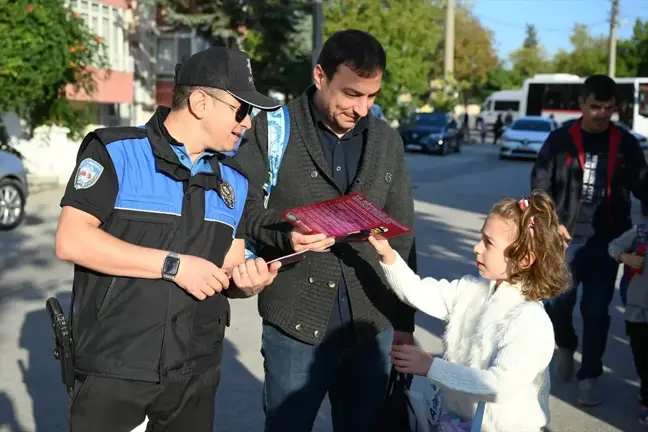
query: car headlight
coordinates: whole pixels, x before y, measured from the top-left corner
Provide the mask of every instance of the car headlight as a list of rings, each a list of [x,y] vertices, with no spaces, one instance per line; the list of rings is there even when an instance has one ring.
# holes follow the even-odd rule
[[[428,145],[431,144],[436,144],[441,145],[443,142],[442,136],[435,134],[430,134],[423,138],[422,141],[423,143]]]

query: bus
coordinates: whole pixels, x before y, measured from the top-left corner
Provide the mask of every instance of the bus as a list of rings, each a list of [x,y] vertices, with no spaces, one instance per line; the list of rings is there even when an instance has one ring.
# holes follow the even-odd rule
[[[522,90],[505,90],[495,92],[488,96],[482,105],[480,115],[488,126],[492,126],[500,113],[502,116],[503,121],[510,110],[514,120],[520,113],[520,106],[524,94]]]
[[[581,88],[585,78],[570,74],[541,74],[525,80],[522,91],[523,95],[520,107],[520,115],[549,117],[553,115],[555,122],[559,125],[566,121],[580,117],[579,99]],[[616,98],[617,108],[613,114],[612,120],[624,124],[631,130],[643,136],[648,136],[648,78],[615,78],[617,90]]]

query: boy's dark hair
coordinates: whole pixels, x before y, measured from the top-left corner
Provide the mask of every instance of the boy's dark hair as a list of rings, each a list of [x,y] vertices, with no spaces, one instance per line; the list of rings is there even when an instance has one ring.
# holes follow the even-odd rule
[[[336,32],[325,42],[319,55],[318,59],[318,63],[322,68],[328,80],[332,80],[339,66],[343,64],[350,68],[359,76],[365,78],[372,77],[386,69],[386,54],[381,44],[375,37],[368,33],[363,31],[352,29]]]
[[[593,75],[587,78],[584,83],[581,90],[581,95],[584,99],[593,94],[595,100],[602,101],[608,101],[614,99],[616,95],[616,84],[613,79],[606,75],[599,74],[597,75]]]

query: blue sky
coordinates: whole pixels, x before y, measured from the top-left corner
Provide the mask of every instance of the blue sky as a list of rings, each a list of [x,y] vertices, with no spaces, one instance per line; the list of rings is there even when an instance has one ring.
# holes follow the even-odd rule
[[[472,5],[474,14],[480,19],[483,25],[494,32],[497,51],[501,58],[507,58],[510,52],[520,47],[525,37],[525,23],[535,24],[539,40],[551,56],[561,49],[570,49],[569,39],[573,25],[577,23],[587,24],[592,34],[606,36],[609,32],[609,20],[611,8],[611,0],[458,0]],[[631,36],[633,23],[639,17],[648,20],[648,0],[620,0],[620,16],[621,27],[617,29],[618,38]]]

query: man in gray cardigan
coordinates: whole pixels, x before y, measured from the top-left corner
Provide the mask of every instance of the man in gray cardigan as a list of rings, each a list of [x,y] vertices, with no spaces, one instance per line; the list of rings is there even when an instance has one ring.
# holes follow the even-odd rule
[[[370,109],[381,86],[387,59],[383,47],[372,35],[356,30],[345,30],[332,35],[324,45],[313,73],[314,83],[299,99],[288,105],[291,132],[275,186],[265,210],[263,185],[269,177],[267,119],[265,113],[258,114],[235,159],[249,177],[246,236],[259,244],[259,255],[268,259],[307,249],[318,251],[302,262],[281,272],[273,284],[259,296],[259,312],[263,319],[262,351],[265,371],[264,404],[266,415],[265,431],[310,432],[324,396],[329,394],[335,431],[374,432],[378,414],[383,402],[391,365],[388,354],[393,343],[413,344],[414,310],[399,301],[386,285],[376,252],[365,242],[341,243],[321,235],[301,235],[280,218],[281,211],[338,197],[351,192],[359,192],[398,220],[412,226],[414,215],[410,181],[400,137],[388,124],[372,115]],[[412,234],[392,239],[392,245],[414,268],[416,260]]]

